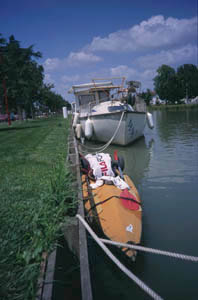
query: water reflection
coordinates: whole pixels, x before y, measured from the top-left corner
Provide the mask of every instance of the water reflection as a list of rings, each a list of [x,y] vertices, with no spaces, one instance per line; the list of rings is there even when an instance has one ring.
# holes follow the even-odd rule
[[[177,138],[177,139],[182,137],[183,140],[189,140],[196,132],[198,138],[198,109],[193,109],[195,110],[177,111],[164,111],[154,112],[154,117],[155,123],[157,127],[158,132],[161,139],[166,142],[174,139]]]
[[[113,156],[114,151],[117,150],[119,155],[123,156],[123,157],[125,161],[125,167],[124,172],[130,176],[134,182],[135,185],[139,185],[146,174],[149,168],[149,164],[152,152],[152,146],[155,140],[151,138],[151,139],[147,141],[143,136],[142,138],[137,141],[134,143],[126,147],[119,147],[121,146],[112,145],[107,149],[108,153],[109,153]]]
[[[197,154],[198,148],[198,110],[185,111],[158,111],[153,114],[156,126],[153,132],[153,137],[155,140],[155,146],[153,150],[153,158],[150,164],[150,171],[148,180],[150,184],[149,188],[165,189],[168,187],[164,184],[171,184],[176,183],[184,184],[188,182],[193,182],[197,175],[198,158]]]

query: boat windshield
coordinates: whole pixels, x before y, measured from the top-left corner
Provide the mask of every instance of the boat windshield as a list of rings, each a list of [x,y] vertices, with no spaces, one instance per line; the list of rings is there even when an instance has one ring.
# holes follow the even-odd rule
[[[99,98],[99,102],[104,102],[109,100],[109,91],[98,91]]]
[[[90,102],[94,102],[95,100],[95,95],[93,94],[87,94],[83,95],[79,95],[78,97],[79,101],[79,105],[82,106],[82,105],[85,106],[89,104]]]

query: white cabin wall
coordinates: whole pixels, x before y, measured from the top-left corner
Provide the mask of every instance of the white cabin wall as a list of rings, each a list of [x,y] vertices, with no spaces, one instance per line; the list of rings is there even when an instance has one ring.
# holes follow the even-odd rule
[[[79,104],[78,95],[75,95],[76,108],[75,106],[76,110],[77,113],[79,110]]]

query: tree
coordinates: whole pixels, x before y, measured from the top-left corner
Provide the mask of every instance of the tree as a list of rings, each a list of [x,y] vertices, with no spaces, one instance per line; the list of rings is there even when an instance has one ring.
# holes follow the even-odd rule
[[[0,67],[1,75],[0,79],[6,82],[7,91],[7,95],[9,100],[9,109],[16,111],[17,109],[20,111],[27,108],[32,106],[33,98],[34,95],[42,84],[43,78],[43,68],[36,63],[32,58],[37,58],[41,57],[41,52],[33,52],[33,46],[26,48],[21,48],[19,42],[11,35],[8,42],[4,43],[0,50],[1,50],[2,63]]]
[[[194,97],[198,95],[198,69],[195,65],[191,64],[185,64],[177,68],[177,77],[179,82],[181,95],[181,98],[188,97]]]
[[[53,112],[59,112],[63,109],[61,108],[65,106],[69,109],[71,109],[71,104],[64,100],[62,96],[58,94],[51,90],[51,89],[55,87],[51,84],[43,84],[43,85],[40,91],[39,100],[41,107],[42,105],[45,110],[47,108],[49,112],[49,110]]]
[[[185,64],[177,68],[177,72],[169,66],[163,65],[156,70],[158,74],[154,79],[154,83],[155,89],[157,93],[161,99],[168,100],[173,103],[178,102],[180,103],[182,98],[187,97],[194,97],[198,95],[198,69],[195,65],[189,64]]]
[[[179,84],[177,76],[175,70],[171,67],[167,65],[163,65],[157,69],[157,71],[158,75],[154,78],[154,85],[156,93],[157,93],[162,100],[168,100],[173,103],[176,101],[178,101],[180,99],[179,90]]]
[[[18,42],[12,34],[7,42],[0,33],[0,81],[3,85],[0,84],[0,99],[3,109],[5,110],[5,98],[9,100],[7,105],[9,109],[22,115],[22,110],[25,110],[27,115],[33,117],[35,109],[35,103],[39,102],[42,107],[46,110],[57,111],[61,110],[64,105],[70,108],[70,104],[62,98],[62,96],[57,94],[51,90],[55,86],[44,84],[43,80],[44,78],[44,70],[42,66],[38,64],[36,60],[42,56],[40,52],[35,52],[32,45],[26,48],[21,48],[19,41]],[[5,97],[5,89],[7,97]]]
[[[25,99],[24,106],[26,113],[32,117],[34,117],[34,107],[33,103],[39,98],[41,87],[42,89],[43,81],[43,77],[44,79],[43,72],[44,72],[43,67],[38,65],[36,62],[32,61],[33,62],[28,63],[24,69],[24,71],[23,75],[24,75],[26,80],[24,82],[24,93]]]
[[[1,37],[2,35],[1,33],[0,36],[0,82],[2,82],[2,89],[1,88],[0,91],[2,90],[2,93],[1,94],[3,95],[2,100],[2,107],[3,105],[3,99],[5,100],[6,114],[7,112],[8,120],[8,125],[11,125],[9,109],[8,108],[8,100],[7,93],[6,80],[5,75],[3,71],[4,62],[3,58],[3,54],[2,54],[5,47],[6,40],[5,39]]]

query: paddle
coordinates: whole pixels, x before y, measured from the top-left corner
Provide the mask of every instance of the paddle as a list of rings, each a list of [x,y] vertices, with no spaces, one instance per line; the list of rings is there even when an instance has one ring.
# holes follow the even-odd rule
[[[139,209],[139,205],[137,200],[135,196],[131,194],[127,188],[121,191],[120,198],[123,206],[128,209],[133,210],[137,210]],[[117,161],[119,173],[120,173],[120,177],[124,180],[123,172],[122,171],[120,166],[119,159],[117,154],[117,150],[115,150],[114,153],[114,160]]]

